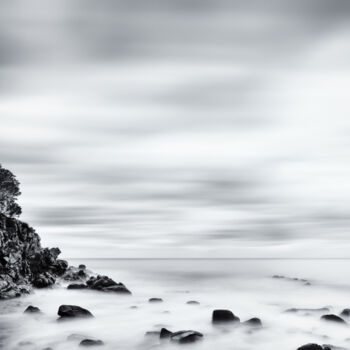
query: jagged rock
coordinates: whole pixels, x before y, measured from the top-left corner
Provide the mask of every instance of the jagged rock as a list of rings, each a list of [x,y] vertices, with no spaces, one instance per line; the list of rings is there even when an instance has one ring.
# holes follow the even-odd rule
[[[79,306],[71,305],[61,305],[58,310],[58,315],[62,318],[80,318],[93,317],[92,313],[90,311]]]
[[[147,301],[149,301],[149,303],[156,303],[163,302],[163,299],[161,298],[151,298]]]
[[[175,332],[171,334],[170,339],[171,341],[180,344],[192,343],[202,339],[204,335],[199,332],[191,330],[184,330],[182,331]]]
[[[96,276],[92,276],[86,283],[89,289],[91,289],[106,292],[112,292],[124,294],[131,294],[131,293],[126,287],[123,283],[118,283],[113,280],[107,276],[103,276],[100,275]]]
[[[337,323],[342,324],[347,324],[342,318],[336,315],[332,314],[326,314],[328,315],[323,315],[321,316],[321,320],[323,320]]]
[[[253,317],[255,318],[252,318],[242,323],[245,325],[247,325],[253,327],[260,327],[262,326],[262,322],[259,318]]]
[[[8,217],[1,213],[0,215],[0,299],[7,299],[19,296],[25,293],[29,293],[32,286],[42,287],[52,284],[52,280],[64,272],[67,264],[64,260],[56,259],[61,251],[57,248],[42,248],[40,242],[40,238],[33,228],[27,224],[17,219]]]
[[[87,339],[85,339],[81,341],[79,345],[82,346],[100,346],[104,345],[103,341],[101,340]]]
[[[85,289],[89,287],[85,284],[81,283],[72,283],[74,284],[69,284],[67,287],[67,289]]]
[[[56,281],[54,276],[50,273],[48,272],[44,272],[46,273],[39,274],[32,282],[33,286],[37,288],[44,288],[52,286],[55,282]]]
[[[37,313],[41,313],[41,310],[37,307],[31,305],[27,307],[24,311],[24,313],[31,313],[29,314]]]
[[[159,336],[161,339],[170,338],[170,337],[173,333],[167,329],[166,328],[162,328],[160,332]]]
[[[214,310],[212,316],[212,322],[215,323],[219,323],[236,322],[240,322],[240,319],[236,316],[229,310],[221,309],[216,309],[218,310]]]

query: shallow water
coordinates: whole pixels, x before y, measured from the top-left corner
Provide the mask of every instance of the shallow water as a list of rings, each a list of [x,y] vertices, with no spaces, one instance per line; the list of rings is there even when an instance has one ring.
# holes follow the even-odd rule
[[[71,260],[72,264],[84,263],[95,272],[106,274],[123,283],[133,292],[132,296],[117,295],[81,290],[67,290],[63,286],[48,290],[38,290],[33,294],[19,299],[1,302],[0,329],[3,349],[39,350],[49,346],[56,350],[71,350],[79,348],[79,341],[68,341],[66,337],[73,333],[83,334],[90,338],[102,339],[105,343],[104,349],[148,349],[159,341],[155,338],[144,336],[145,332],[159,330],[163,325],[172,330],[193,329],[204,333],[203,341],[186,347],[200,349],[245,349],[294,350],[301,345],[310,342],[340,346],[350,349],[349,327],[326,323],[320,320],[321,313],[284,313],[287,308],[313,308],[330,307],[330,313],[339,314],[343,308],[350,307],[350,278],[349,274],[350,260],[80,260]],[[263,328],[255,331],[243,326],[229,327],[213,327],[211,320],[212,311],[217,308],[231,309],[242,321],[257,316],[263,320]],[[57,310],[60,304],[74,304],[88,308],[96,317],[88,320],[57,322]],[[45,313],[41,316],[24,315],[23,310],[29,305],[36,305]],[[271,275],[279,275],[308,279],[310,286],[299,280],[277,279]],[[165,302],[157,304],[148,303],[149,297],[161,297]],[[189,300],[199,300],[199,305],[186,305]],[[177,347],[166,343],[161,348]]]

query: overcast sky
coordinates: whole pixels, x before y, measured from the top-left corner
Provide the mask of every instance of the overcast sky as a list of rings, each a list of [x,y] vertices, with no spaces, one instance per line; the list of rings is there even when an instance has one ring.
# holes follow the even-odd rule
[[[94,1],[88,0],[0,1],[0,162],[16,174],[21,183],[22,218],[36,228],[44,245],[60,247],[66,257],[349,257],[350,233],[350,1],[346,0],[240,0],[162,0]]]

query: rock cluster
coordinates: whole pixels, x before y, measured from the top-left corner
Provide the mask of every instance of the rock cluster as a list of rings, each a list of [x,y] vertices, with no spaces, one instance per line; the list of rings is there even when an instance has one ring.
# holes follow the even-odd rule
[[[61,251],[57,248],[42,248],[40,242],[40,237],[29,225],[17,219],[8,217],[0,213],[0,299],[7,299],[19,296],[23,294],[31,291],[32,286],[39,288],[47,287],[53,285],[58,277],[64,274],[68,266],[66,261],[57,258]]]

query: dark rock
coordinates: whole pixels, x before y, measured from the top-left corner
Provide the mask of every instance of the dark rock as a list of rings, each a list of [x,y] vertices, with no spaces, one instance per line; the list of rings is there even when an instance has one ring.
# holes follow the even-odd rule
[[[85,339],[81,341],[79,345],[82,346],[88,346],[86,347],[93,346],[100,346],[104,345],[103,341],[101,340],[87,339]]]
[[[46,288],[51,286],[55,284],[55,278],[51,273],[47,272],[40,274],[32,281],[33,286],[37,288]]]
[[[215,323],[238,322],[240,322],[240,319],[236,316],[229,310],[221,309],[216,309],[218,310],[214,310],[212,316],[212,322]]]
[[[1,213],[0,215],[0,299],[10,299],[30,292],[33,285],[41,288],[52,285],[56,277],[64,270],[66,265],[63,261],[56,259],[61,251],[57,248],[42,248],[40,242],[40,238],[33,228],[27,224],[17,219],[8,217]]]
[[[24,313],[31,313],[29,314],[37,313],[41,313],[41,310],[37,307],[31,305],[29,306],[25,309]]]
[[[98,290],[98,291],[107,292],[111,292],[123,294],[131,294],[131,293],[126,287],[123,283],[118,283],[113,280],[107,276],[103,276],[99,275],[97,276],[92,276],[86,283],[89,289]]]
[[[187,301],[186,304],[193,305],[197,305],[201,304],[197,301],[191,300],[192,301]]]
[[[147,301],[150,303],[156,303],[163,302],[163,299],[161,298],[151,298]]]
[[[196,331],[190,330],[183,330],[171,334],[170,339],[172,342],[176,342],[180,344],[192,343],[202,339],[204,335]]]
[[[348,308],[347,308],[343,310],[340,315],[343,316],[350,316],[350,309]]]
[[[159,335],[161,339],[170,338],[170,337],[173,333],[167,329],[166,328],[162,328],[160,332],[160,335]]]
[[[77,267],[81,270],[85,270],[86,269],[86,265],[82,264],[81,264]]]
[[[328,314],[326,315],[322,315],[321,318],[322,320],[338,323],[343,324],[347,324],[342,318],[336,315],[332,314]]]
[[[323,349],[320,345],[313,343],[308,343],[310,344],[306,344],[298,348],[297,350],[323,350]]]
[[[62,278],[67,281],[86,281],[86,280],[89,276],[89,271],[88,271],[85,269],[80,269],[76,267],[72,266],[69,266],[66,271],[63,275]]]
[[[67,289],[85,289],[89,287],[85,284],[81,283],[72,283],[74,284],[69,284],[67,287]]]
[[[76,318],[89,317],[93,317],[92,313],[86,309],[83,308],[78,306],[72,305],[62,305],[59,307],[58,314],[61,318]]]
[[[256,318],[252,318],[244,322],[243,324],[246,325],[254,327],[261,327],[262,325],[262,321],[258,318],[254,317]]]

